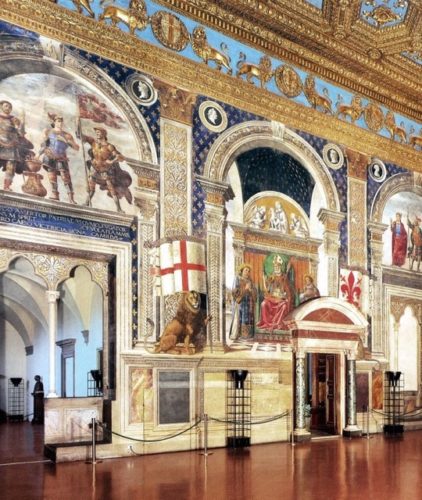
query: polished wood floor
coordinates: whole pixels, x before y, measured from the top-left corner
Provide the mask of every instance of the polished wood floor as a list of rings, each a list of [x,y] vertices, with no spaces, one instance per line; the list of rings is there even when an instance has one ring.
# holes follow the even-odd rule
[[[54,464],[45,460],[42,454],[42,428],[28,423],[0,424],[0,500],[46,499],[51,500],[108,500],[273,500],[340,500],[344,499],[375,500],[406,500],[422,498],[422,431],[405,432],[403,438],[388,438],[381,434],[370,438],[350,439],[339,438],[313,441],[309,443],[292,446],[287,443],[257,445],[244,450],[214,449],[206,458],[198,452],[183,452],[105,460],[95,465],[78,462]]]

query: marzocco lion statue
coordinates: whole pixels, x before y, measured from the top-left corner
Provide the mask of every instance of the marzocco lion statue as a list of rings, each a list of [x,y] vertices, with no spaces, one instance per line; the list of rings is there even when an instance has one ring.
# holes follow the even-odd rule
[[[155,353],[184,354],[192,354],[202,351],[206,343],[206,326],[211,319],[201,307],[201,297],[199,293],[195,291],[191,291],[184,294],[181,299],[178,309],[175,316],[166,326],[158,342],[155,347]],[[176,344],[183,343],[183,347]]]

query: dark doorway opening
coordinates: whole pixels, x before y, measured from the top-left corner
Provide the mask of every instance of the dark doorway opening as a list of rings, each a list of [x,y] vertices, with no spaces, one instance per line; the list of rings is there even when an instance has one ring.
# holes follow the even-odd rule
[[[339,389],[339,375],[338,371],[339,367],[338,354],[314,353],[307,354],[307,393],[308,401],[307,410],[310,430],[313,435],[334,435],[338,434]]]

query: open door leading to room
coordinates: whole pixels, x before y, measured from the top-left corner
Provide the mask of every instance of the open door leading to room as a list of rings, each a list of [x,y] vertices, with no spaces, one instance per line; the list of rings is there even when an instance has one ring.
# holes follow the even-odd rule
[[[334,354],[316,353],[312,353],[307,356],[308,379],[309,383],[308,388],[308,399],[310,407],[310,428],[311,432],[317,433],[338,434],[337,423],[337,411],[339,396],[338,379],[337,372],[339,363],[337,359],[338,355]]]

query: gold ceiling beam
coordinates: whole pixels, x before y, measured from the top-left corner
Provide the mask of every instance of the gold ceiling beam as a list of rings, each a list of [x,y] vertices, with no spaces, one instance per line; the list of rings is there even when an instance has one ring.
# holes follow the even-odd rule
[[[346,4],[337,0],[325,0],[323,12],[310,4],[285,0],[270,1],[266,0],[234,0],[228,1],[215,0],[154,0],[159,4],[192,18],[201,23],[266,53],[301,68],[337,85],[382,104],[390,109],[422,122],[422,67],[399,55],[395,57],[402,60],[400,65],[386,57],[378,47],[389,41],[400,44],[411,35],[416,36],[414,23],[408,20],[422,17],[422,6],[409,5],[410,15],[406,19],[407,24],[380,31],[359,18],[361,0],[351,0]]]

